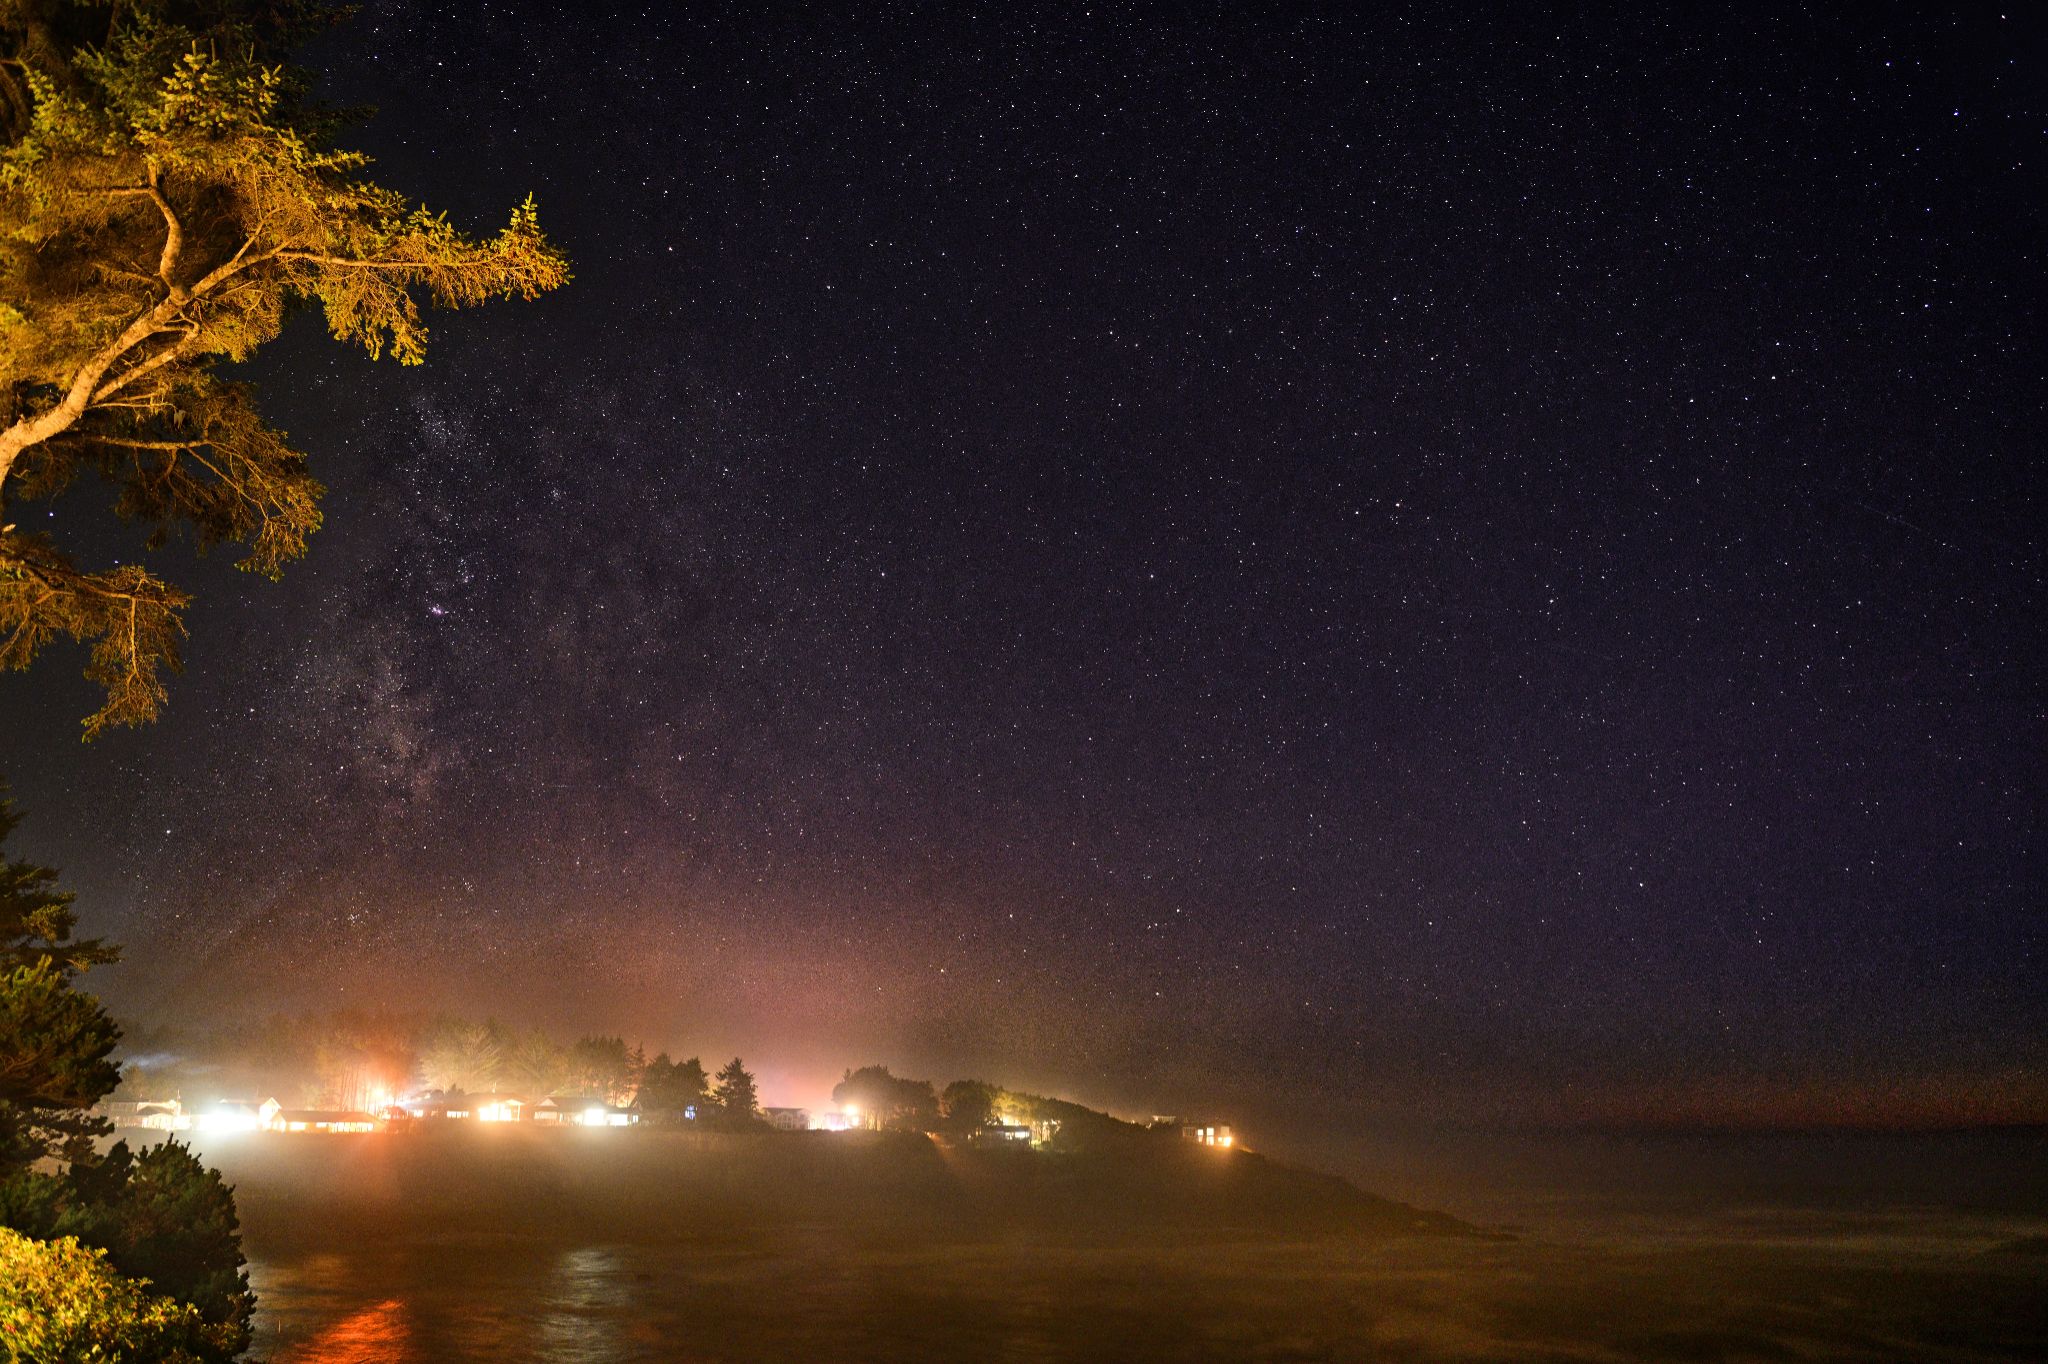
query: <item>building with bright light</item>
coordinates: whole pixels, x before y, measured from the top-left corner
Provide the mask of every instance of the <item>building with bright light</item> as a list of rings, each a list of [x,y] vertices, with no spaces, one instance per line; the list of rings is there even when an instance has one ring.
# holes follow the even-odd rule
[[[556,1095],[532,1106],[530,1115],[533,1122],[545,1124],[588,1127],[626,1127],[638,1122],[640,1115],[636,1109],[614,1105],[596,1097]]]
[[[510,1093],[493,1092],[466,1096],[466,1110],[476,1121],[486,1123],[519,1122],[528,1117],[529,1101],[523,1096]]]
[[[265,1130],[292,1133],[363,1133],[377,1131],[379,1124],[374,1114],[357,1110],[287,1110],[279,1109],[266,1121]]]
[[[1208,1146],[1227,1148],[1234,1146],[1234,1137],[1231,1127],[1227,1125],[1190,1123],[1181,1126],[1181,1139]]]
[[[252,1132],[266,1128],[282,1109],[275,1097],[260,1102],[253,1100],[219,1100],[194,1116],[193,1127],[200,1131],[209,1133]]]
[[[783,1131],[804,1131],[809,1129],[810,1123],[808,1111],[802,1108],[786,1107],[769,1107],[762,1110],[764,1118],[772,1129]]]

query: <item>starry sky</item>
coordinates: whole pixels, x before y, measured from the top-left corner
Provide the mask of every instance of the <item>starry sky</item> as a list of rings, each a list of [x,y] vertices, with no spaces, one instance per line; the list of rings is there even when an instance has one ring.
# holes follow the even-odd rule
[[[386,180],[486,231],[529,189],[578,274],[557,296],[443,317],[425,369],[371,363],[302,321],[248,369],[331,493],[312,555],[276,587],[170,554],[164,570],[197,590],[187,668],[161,724],[78,745],[92,695],[67,658],[0,680],[6,771],[31,818],[17,846],[56,863],[131,960],[96,980],[114,1007],[141,1019],[382,1003],[623,1032],[683,1054],[746,1055],[772,1101],[817,1102],[842,1067],[877,1060],[941,1080],[972,1072],[1139,1112],[1204,1110],[1243,1122],[1925,1121],[2048,1119],[2048,989],[2043,989],[2040,308],[2048,103],[2038,38],[1995,8],[1901,15],[1866,6],[1591,15],[1526,7],[1169,7],[417,5],[375,0],[314,52],[328,98],[380,111],[353,135]],[[105,562],[135,549],[76,492],[53,513],[74,551]]]

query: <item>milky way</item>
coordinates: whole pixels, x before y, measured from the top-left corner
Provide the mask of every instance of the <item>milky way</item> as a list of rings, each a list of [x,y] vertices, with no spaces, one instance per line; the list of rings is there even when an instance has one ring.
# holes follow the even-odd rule
[[[94,922],[132,946],[109,997],[135,1012],[422,1002],[631,1031],[682,1052],[736,1049],[807,1075],[878,1058],[943,1078],[970,1069],[1126,1104],[1593,1117],[1737,1095],[1898,1094],[1942,1112],[2048,1114],[2041,1101],[2039,361],[2041,76],[2000,16],[1898,21],[1856,7],[1773,20],[1491,18],[1464,7],[1294,19],[1252,9],[611,15],[589,7],[473,7],[457,20],[377,2],[318,50],[333,98],[382,108],[358,134],[386,178],[481,228],[530,188],[578,273],[558,297],[443,318],[425,369],[370,365],[302,323],[253,367],[266,403],[333,488],[313,555],[277,588],[200,565],[189,664],[161,725],[77,746],[89,694],[56,659],[0,684],[27,847],[64,866]],[[90,488],[56,509],[73,542],[109,559],[134,547],[90,519]]]

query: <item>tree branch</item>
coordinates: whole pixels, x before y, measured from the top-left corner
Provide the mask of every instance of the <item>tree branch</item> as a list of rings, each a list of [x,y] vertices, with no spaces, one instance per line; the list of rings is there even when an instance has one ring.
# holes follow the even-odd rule
[[[187,330],[181,340],[172,344],[156,355],[137,364],[106,384],[93,395],[91,401],[96,402],[113,394],[133,381],[178,359],[199,333],[195,325]]]
[[[167,199],[161,191],[158,171],[152,164],[149,168],[149,182],[146,188],[147,195],[160,211],[166,222],[166,235],[158,266],[158,277],[164,284],[171,299],[181,302],[188,296],[172,275],[183,249],[184,234],[181,222]]]

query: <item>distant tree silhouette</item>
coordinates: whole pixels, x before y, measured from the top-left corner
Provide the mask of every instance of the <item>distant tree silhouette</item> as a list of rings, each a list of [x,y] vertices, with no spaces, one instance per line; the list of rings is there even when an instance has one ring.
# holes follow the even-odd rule
[[[610,1103],[624,1103],[631,1099],[637,1079],[632,1054],[622,1037],[582,1037],[569,1050],[566,1068],[566,1084],[577,1093],[599,1097]]]
[[[682,1063],[673,1063],[664,1051],[648,1061],[643,1071],[635,1102],[642,1111],[644,1121],[670,1124],[685,1121],[685,1116],[693,1107],[701,1111],[708,1106],[709,1092],[707,1076],[698,1058],[693,1057]]]
[[[541,1029],[533,1028],[521,1034],[511,1047],[505,1065],[509,1080],[538,1099],[559,1089],[567,1082],[568,1062],[565,1050]]]
[[[383,1011],[349,1009],[326,1015],[314,1031],[313,1058],[319,1102],[347,1109],[371,1109],[408,1089],[418,1065],[417,1043],[421,1027],[417,1017]]]
[[[736,1057],[718,1072],[712,1096],[717,1108],[719,1121],[726,1126],[739,1127],[758,1122],[760,1116],[755,1076],[745,1069],[740,1058]]]
[[[894,1076],[885,1065],[870,1065],[846,1072],[843,1080],[831,1091],[834,1101],[844,1107],[851,1105],[856,1108],[862,1125],[878,1129],[926,1131],[936,1126],[939,1113],[938,1101],[930,1081],[908,1079]]]
[[[503,1068],[503,1046],[488,1024],[458,1023],[443,1027],[421,1054],[420,1065],[422,1076],[429,1087],[476,1093],[497,1090]]]
[[[999,1092],[996,1086],[981,1081],[957,1080],[948,1085],[940,1096],[941,1122],[944,1130],[965,1135],[995,1122]]]

